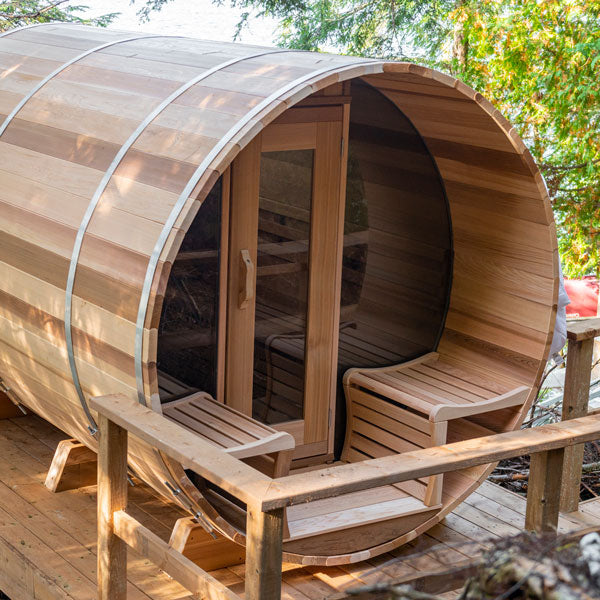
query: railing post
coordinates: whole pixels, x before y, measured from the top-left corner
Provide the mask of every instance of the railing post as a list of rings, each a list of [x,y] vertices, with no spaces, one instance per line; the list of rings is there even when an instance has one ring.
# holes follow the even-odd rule
[[[245,600],[281,600],[282,568],[283,509],[279,509],[266,513],[249,505],[247,509],[245,589]]]
[[[558,449],[535,453],[531,454],[526,510],[525,529],[539,533],[556,532],[558,527],[561,481],[565,448]]]
[[[568,332],[569,337],[563,401],[562,414],[563,421],[588,415],[590,376],[592,366],[594,337],[579,340],[576,334]],[[580,444],[566,449],[563,470],[560,509],[564,512],[578,511],[584,449],[584,445]]]
[[[98,576],[98,600],[125,600],[127,593],[127,544],[114,534],[114,512],[125,509],[127,504],[127,431],[114,423],[99,413],[98,486],[97,490],[98,502]]]

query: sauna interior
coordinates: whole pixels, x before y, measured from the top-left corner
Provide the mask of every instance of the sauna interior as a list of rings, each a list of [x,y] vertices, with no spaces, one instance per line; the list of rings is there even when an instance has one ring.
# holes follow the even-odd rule
[[[51,23],[0,35],[0,292],[0,376],[16,400],[96,451],[95,425],[88,398],[118,393],[133,398],[272,478],[474,438],[518,428],[535,397],[553,336],[558,286],[557,247],[552,211],[540,172],[510,124],[480,95],[452,77],[415,65]],[[308,564],[353,563],[394,548],[432,527],[483,482],[490,467],[477,467],[289,507],[285,512],[284,560]],[[245,544],[245,505],[132,435],[128,461],[132,472],[232,541]]]
[[[292,433],[296,441],[295,464],[316,464],[339,458],[345,429],[345,400],[341,377],[351,367],[380,367],[401,363],[435,350],[443,328],[452,274],[452,241],[450,219],[443,183],[423,140],[407,118],[381,93],[358,78],[344,86],[344,96],[314,96],[300,107],[291,108],[261,133],[258,170],[237,174],[235,165],[216,182],[187,232],[173,265],[165,295],[159,327],[157,364],[160,398],[162,405],[199,390],[252,415],[254,419]],[[234,292],[228,304],[228,272],[239,271],[240,253],[247,253],[254,279],[241,291],[247,298],[242,303]],[[231,206],[231,176],[252,191],[243,198],[244,206]],[[345,194],[338,206],[328,187],[345,170]],[[224,333],[228,311],[238,326],[229,341]],[[342,144],[342,138],[348,139],[347,159]]]

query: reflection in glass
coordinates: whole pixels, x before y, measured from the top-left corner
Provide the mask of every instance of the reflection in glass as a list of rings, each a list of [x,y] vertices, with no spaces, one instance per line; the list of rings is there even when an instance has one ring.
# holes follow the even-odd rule
[[[352,85],[352,105],[350,115],[349,150],[344,238],[338,365],[340,374],[350,367],[374,367],[400,363],[435,349],[444,316],[449,287],[451,251],[450,226],[444,191],[433,160],[420,136],[402,112],[378,91],[357,80]]]
[[[304,366],[308,281],[308,265],[314,150],[295,150],[263,153],[261,161],[257,271],[254,384],[254,417],[266,423],[277,423],[303,418]]]
[[[171,271],[164,299],[159,329],[157,362],[161,402],[170,401],[188,394],[194,390],[206,391],[215,397],[217,376],[217,343],[221,218],[221,200],[222,184],[220,178],[203,203],[184,239]]]

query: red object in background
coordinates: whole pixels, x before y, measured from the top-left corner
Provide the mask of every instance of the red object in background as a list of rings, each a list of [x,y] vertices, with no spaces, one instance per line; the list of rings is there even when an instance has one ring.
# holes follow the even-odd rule
[[[566,290],[571,302],[566,308],[567,317],[591,317],[600,316],[600,306],[599,302],[600,288],[600,281],[596,278],[591,276],[578,279],[564,280]]]

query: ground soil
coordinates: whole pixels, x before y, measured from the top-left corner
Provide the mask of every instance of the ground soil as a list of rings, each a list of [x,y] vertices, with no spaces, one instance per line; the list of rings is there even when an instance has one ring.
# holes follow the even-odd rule
[[[491,480],[505,488],[526,496],[527,490],[529,463],[529,456],[506,460],[501,461],[496,470],[492,473]],[[581,501],[586,500],[600,496],[600,465],[593,471],[583,473],[580,494]],[[600,442],[590,442],[585,445],[584,458],[584,464],[600,463]],[[508,480],[499,480],[499,478],[506,479]]]

